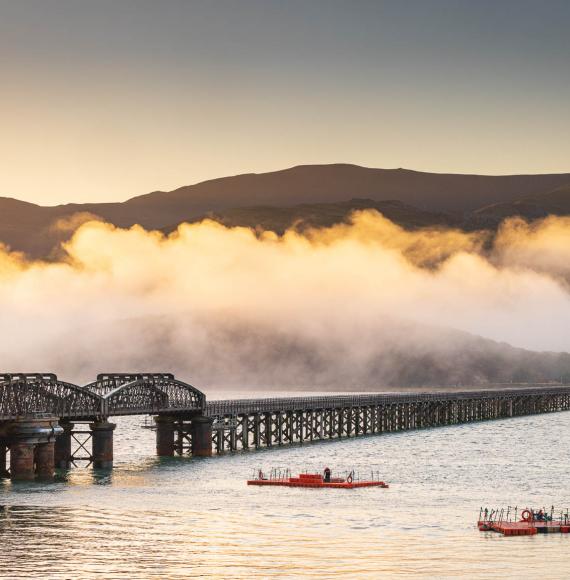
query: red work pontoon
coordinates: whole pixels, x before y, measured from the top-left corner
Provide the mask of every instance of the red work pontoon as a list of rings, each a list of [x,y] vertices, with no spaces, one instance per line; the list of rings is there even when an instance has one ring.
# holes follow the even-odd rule
[[[266,476],[260,468],[254,478],[247,481],[247,485],[268,486],[300,487],[307,488],[331,488],[350,489],[366,487],[376,487],[389,488],[388,484],[380,480],[373,472],[370,479],[361,479],[352,471],[344,477],[332,477],[331,471],[327,468],[323,474],[317,473],[302,473],[295,477],[291,476],[288,469],[283,471],[275,469],[271,470],[269,476]]]

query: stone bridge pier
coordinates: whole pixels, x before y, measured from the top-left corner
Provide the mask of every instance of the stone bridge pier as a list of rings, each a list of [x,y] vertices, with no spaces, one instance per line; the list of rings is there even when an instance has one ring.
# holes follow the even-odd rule
[[[12,480],[32,480],[37,477],[43,479],[50,479],[54,477],[55,469],[55,444],[56,438],[62,430],[58,423],[58,417],[39,417],[18,419],[0,424],[0,474],[7,475],[7,467],[6,463],[7,451],[10,451],[10,468],[9,475]]]

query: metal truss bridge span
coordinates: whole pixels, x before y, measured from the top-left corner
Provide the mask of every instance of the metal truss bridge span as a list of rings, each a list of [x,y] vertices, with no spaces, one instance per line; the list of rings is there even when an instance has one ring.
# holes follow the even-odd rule
[[[205,405],[206,399],[204,394],[194,387],[178,380],[171,373],[133,374],[99,374],[96,380],[84,386],[80,386],[58,380],[57,375],[50,373],[18,373],[0,375],[0,421],[14,420],[20,417],[29,417],[39,413],[56,416],[60,419],[76,420],[80,419],[127,415],[162,413],[201,412]]]

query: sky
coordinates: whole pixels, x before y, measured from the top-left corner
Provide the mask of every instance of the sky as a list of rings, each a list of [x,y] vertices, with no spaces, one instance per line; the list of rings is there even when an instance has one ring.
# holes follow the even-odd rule
[[[570,96],[570,3],[566,0],[324,0],[200,0],[0,0],[0,195],[50,205],[66,202],[119,201],[154,190],[165,190],[211,178],[240,173],[269,171],[299,164],[344,162],[376,167],[405,167],[427,171],[495,174],[569,172]]]

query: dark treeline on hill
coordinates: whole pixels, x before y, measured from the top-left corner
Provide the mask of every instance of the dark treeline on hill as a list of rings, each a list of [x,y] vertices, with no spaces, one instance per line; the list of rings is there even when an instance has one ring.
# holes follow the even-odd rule
[[[13,250],[23,252],[34,258],[48,258],[61,241],[68,238],[79,222],[94,216],[121,227],[139,224],[146,228],[170,231],[183,222],[192,222],[208,216],[230,226],[239,225],[282,231],[292,226],[300,228],[326,226],[345,221],[354,209],[374,208],[402,227],[413,229],[429,226],[451,226],[465,229],[494,228],[507,216],[518,215],[532,219],[550,214],[565,215],[570,213],[570,174],[495,176],[436,174],[400,169],[375,169],[343,164],[298,166],[289,169],[261,174],[246,174],[212,180],[166,192],[159,191],[133,198],[121,203],[105,203],[69,204],[51,207],[44,207],[0,196],[0,241]],[[54,224],[63,219],[67,221],[56,228]]]

